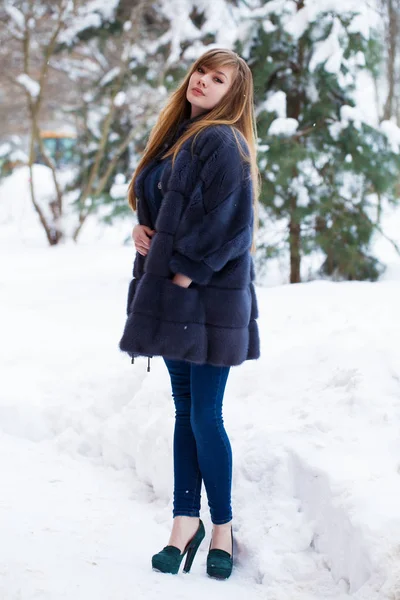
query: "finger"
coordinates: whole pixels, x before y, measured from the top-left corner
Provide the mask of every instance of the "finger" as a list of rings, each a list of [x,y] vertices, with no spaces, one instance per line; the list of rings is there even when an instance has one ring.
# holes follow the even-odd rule
[[[140,238],[138,241],[139,244],[147,248],[151,248],[150,247],[151,240],[150,240],[147,238]]]
[[[156,232],[156,231],[151,229],[147,227],[144,230],[146,235],[151,238],[152,237],[153,237]]]

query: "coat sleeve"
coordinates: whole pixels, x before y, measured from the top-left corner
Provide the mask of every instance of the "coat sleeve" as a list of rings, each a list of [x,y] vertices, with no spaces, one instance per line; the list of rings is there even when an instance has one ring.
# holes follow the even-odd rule
[[[209,134],[195,159],[197,166],[202,165],[195,170],[201,176],[192,184],[190,196],[185,198],[185,206],[174,239],[173,251],[169,266],[173,273],[182,273],[200,285],[208,284],[214,272],[220,271],[229,261],[238,257],[250,249],[252,241],[253,217],[253,191],[249,164],[242,157],[234,135],[225,129],[224,132]],[[248,147],[243,137],[239,134],[244,152],[248,154]]]

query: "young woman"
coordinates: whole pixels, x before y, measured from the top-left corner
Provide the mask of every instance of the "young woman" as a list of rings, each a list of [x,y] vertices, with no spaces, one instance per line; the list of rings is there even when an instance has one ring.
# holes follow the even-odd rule
[[[173,526],[168,545],[152,558],[153,569],[176,574],[185,555],[184,571],[188,572],[198,548],[205,534],[203,524],[199,518],[201,484],[205,485],[213,526],[212,537],[207,560],[207,574],[224,580],[232,573],[233,549],[231,496],[232,458],[231,446],[223,425],[222,410],[223,397],[230,367],[260,356],[257,323],[257,303],[253,284],[254,274],[251,250],[257,213],[258,180],[252,74],[245,61],[232,51],[213,48],[196,61],[161,113],[132,179],[129,190],[129,202],[133,210],[137,210],[139,223],[132,234],[137,251],[128,296],[126,325],[119,347],[131,356],[162,356],[169,372],[176,412],[174,439],[174,489]]]

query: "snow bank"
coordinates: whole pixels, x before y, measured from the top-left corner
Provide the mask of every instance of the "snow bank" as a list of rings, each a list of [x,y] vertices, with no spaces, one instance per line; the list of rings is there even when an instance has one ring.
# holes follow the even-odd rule
[[[47,247],[47,239],[31,200],[30,191],[30,175],[28,166],[16,168],[11,175],[2,180],[0,187],[0,238],[11,247],[19,247],[23,244],[28,246]],[[110,209],[105,206],[98,210],[96,215],[92,215],[86,220],[78,241],[82,244],[101,240],[111,242],[119,245],[124,243],[127,237],[126,232],[131,230],[137,219],[132,214],[132,219],[127,218],[126,222],[118,221],[111,227],[98,221],[108,213]],[[57,197],[51,171],[46,165],[34,164],[33,169],[33,175],[37,201],[46,216],[51,220],[49,203]],[[75,208],[70,205],[75,198],[67,195],[65,199],[63,221],[62,226],[67,238],[70,238],[78,221],[78,216]],[[126,195],[128,184],[123,184],[119,178],[112,189],[113,197],[120,198]],[[73,171],[68,169],[59,173],[59,181],[62,188],[68,183],[73,175]]]

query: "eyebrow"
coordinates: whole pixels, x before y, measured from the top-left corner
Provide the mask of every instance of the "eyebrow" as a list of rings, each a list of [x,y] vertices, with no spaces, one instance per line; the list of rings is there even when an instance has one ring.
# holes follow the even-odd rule
[[[215,72],[222,75],[227,79],[228,79],[227,75],[223,72],[218,70],[215,70]],[[210,70],[214,70],[209,67],[205,67],[206,69]],[[200,65],[201,66],[202,66],[203,69],[204,67],[204,66]]]
[[[220,71],[216,71],[216,73],[218,73],[222,75],[227,78],[226,74],[224,72]]]

